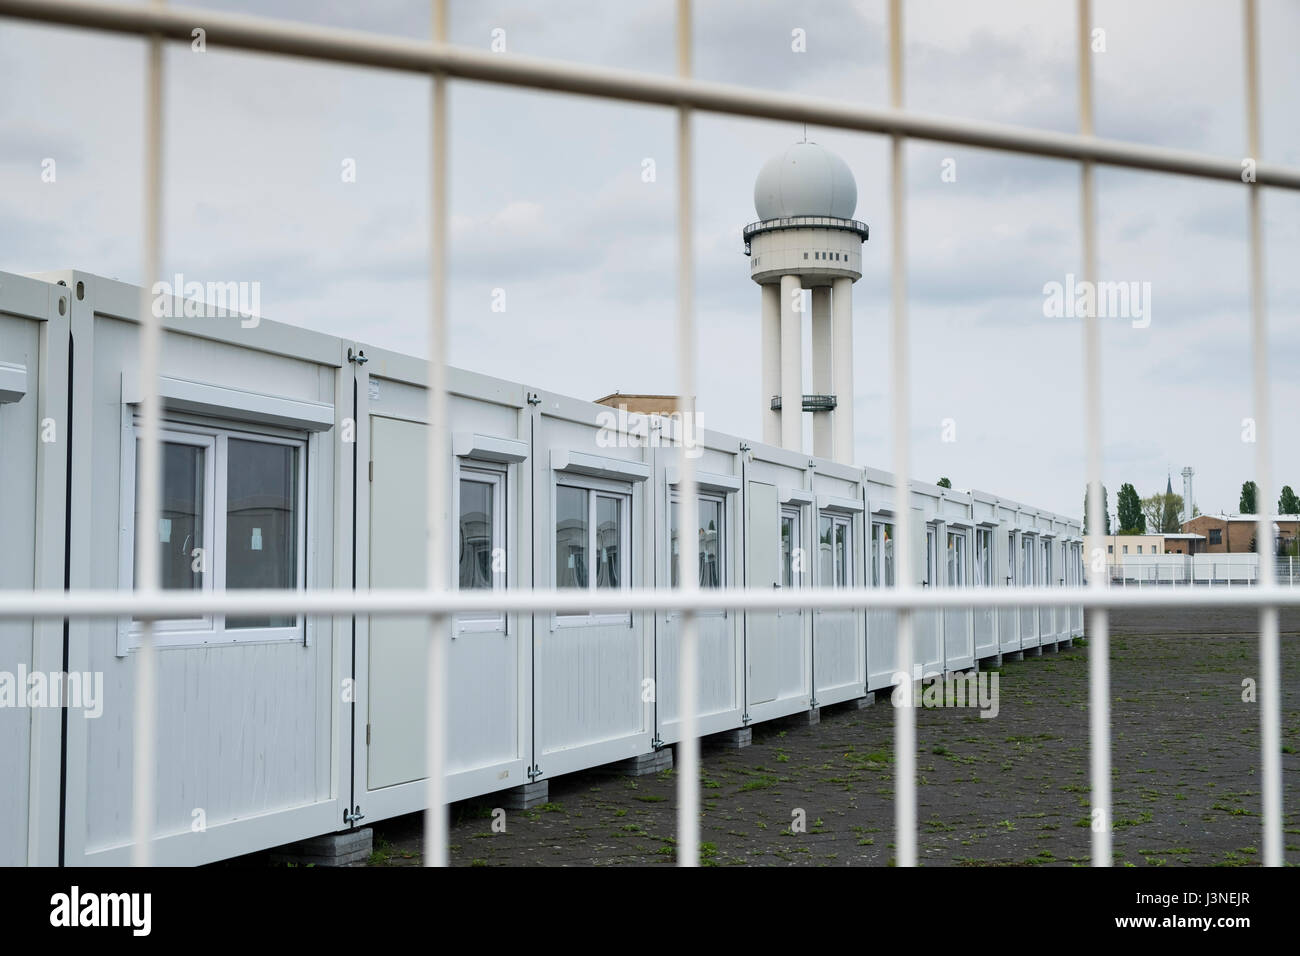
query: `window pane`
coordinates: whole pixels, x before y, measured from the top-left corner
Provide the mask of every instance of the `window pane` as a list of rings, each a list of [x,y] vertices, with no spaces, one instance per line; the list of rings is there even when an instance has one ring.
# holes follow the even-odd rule
[[[678,504],[675,500],[670,505],[670,585],[676,588],[679,584],[679,554],[680,550],[679,535]]]
[[[299,521],[297,495],[297,449],[293,446],[231,438],[227,442],[226,588],[231,589],[277,588],[292,589],[298,586],[297,547]],[[226,628],[291,627],[298,623],[295,615],[227,618]]]
[[[885,527],[885,587],[889,588],[893,588],[893,525],[888,523]]]
[[[847,587],[849,583],[848,554],[848,543],[849,527],[847,522],[836,522],[835,529],[835,554],[836,576],[835,580],[838,587]]]
[[[211,566],[204,539],[205,449],[198,446],[168,442],[161,445],[162,468],[161,511],[155,538],[149,545],[159,548],[160,585],[164,589],[195,590],[203,588],[203,572]],[[139,555],[141,548],[138,543],[135,552],[136,581],[139,577]],[[136,442],[136,474],[140,474],[140,444]],[[140,481],[136,479],[136,513],[138,517]]]
[[[459,563],[459,588],[464,589],[492,589],[494,581],[493,565],[494,507],[494,485],[489,482],[462,478],[459,484],[459,514],[460,536]]]
[[[556,486],[556,586],[560,588],[586,588],[588,584],[588,494],[585,490],[564,486]]]
[[[722,512],[721,502],[702,499],[699,503],[699,585],[705,588],[717,588],[721,586],[721,576],[720,559]]]
[[[831,517],[821,516],[819,522],[819,534],[818,553],[820,586],[831,587],[834,581],[834,557],[832,544],[833,532],[833,523]]]
[[[793,587],[793,554],[796,522],[793,516],[786,515],[781,518],[781,577],[782,587]]]
[[[596,586],[600,588],[618,588],[621,584],[621,500],[612,497],[598,496],[596,501],[597,513],[597,575]]]

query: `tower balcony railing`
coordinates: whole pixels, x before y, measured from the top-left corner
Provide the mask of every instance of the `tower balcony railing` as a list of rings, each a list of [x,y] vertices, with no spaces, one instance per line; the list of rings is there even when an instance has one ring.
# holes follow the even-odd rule
[[[822,412],[834,410],[837,406],[837,397],[832,394],[803,394],[802,399],[802,411],[807,412]],[[781,411],[783,403],[781,395],[771,397],[770,405],[771,411]]]
[[[753,237],[765,232],[789,228],[834,228],[853,232],[859,235],[864,242],[869,238],[869,228],[866,223],[858,220],[827,216],[793,216],[761,220],[751,223],[744,227],[743,234],[746,254],[749,254],[749,245]]]

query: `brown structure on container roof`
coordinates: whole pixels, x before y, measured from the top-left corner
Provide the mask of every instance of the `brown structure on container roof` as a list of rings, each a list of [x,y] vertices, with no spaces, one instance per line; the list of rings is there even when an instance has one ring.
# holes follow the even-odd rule
[[[1254,550],[1252,546],[1256,533],[1257,515],[1201,515],[1182,523],[1183,532],[1204,535],[1206,540],[1204,549],[1205,553],[1248,553]],[[1291,545],[1300,535],[1300,515],[1273,515],[1272,519],[1277,546]]]
[[[1163,552],[1167,554],[1193,554],[1206,553],[1206,535],[1185,532],[1167,534],[1163,535]]]
[[[625,407],[628,413],[671,415],[679,410],[679,398],[675,395],[643,394],[625,394],[617,392],[595,400],[595,404],[600,404],[615,408]]]

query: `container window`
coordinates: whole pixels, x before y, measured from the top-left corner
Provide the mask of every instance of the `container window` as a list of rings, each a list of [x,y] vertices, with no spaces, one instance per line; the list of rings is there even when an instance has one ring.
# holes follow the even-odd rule
[[[153,545],[159,548],[160,583],[164,590],[199,590],[292,589],[305,587],[306,523],[306,441],[300,438],[256,433],[198,423],[166,422],[162,432],[161,512]],[[291,615],[230,616],[210,615],[194,619],[157,621],[155,638],[161,647],[229,641],[296,640],[304,636],[304,617]],[[139,424],[134,429],[135,454],[122,476],[124,491],[135,503],[134,515],[138,514]],[[135,522],[124,521],[130,550],[129,579],[123,586],[135,587],[139,574],[140,542],[135,540]],[[131,633],[138,637],[140,623],[130,622]]]
[[[628,587],[631,579],[630,493],[623,483],[593,480],[594,485],[557,484],[555,491],[555,584],[557,588],[593,590],[615,590]],[[568,612],[556,618],[570,624],[620,622],[630,620],[630,613]]]

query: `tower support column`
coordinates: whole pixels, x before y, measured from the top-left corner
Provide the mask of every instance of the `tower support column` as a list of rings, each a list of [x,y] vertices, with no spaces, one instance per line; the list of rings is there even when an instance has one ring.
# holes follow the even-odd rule
[[[781,286],[777,282],[760,285],[761,295],[761,370],[763,441],[772,446],[782,445],[781,412],[771,409],[771,400],[781,394]]]
[[[832,303],[830,286],[817,286],[812,289],[811,339],[812,355],[812,392],[823,395],[835,393],[832,372]],[[834,458],[833,412],[813,412],[813,454],[819,457]]]
[[[854,418],[852,295],[852,278],[840,277],[833,280],[831,307],[833,311],[832,328],[833,345],[832,352],[832,380],[834,393],[837,397],[837,406],[833,414],[833,430],[834,460],[851,465],[854,459]]]
[[[799,275],[783,275],[780,282],[781,350],[781,393],[782,399],[781,422],[782,446],[788,450],[802,453],[802,285]]]

